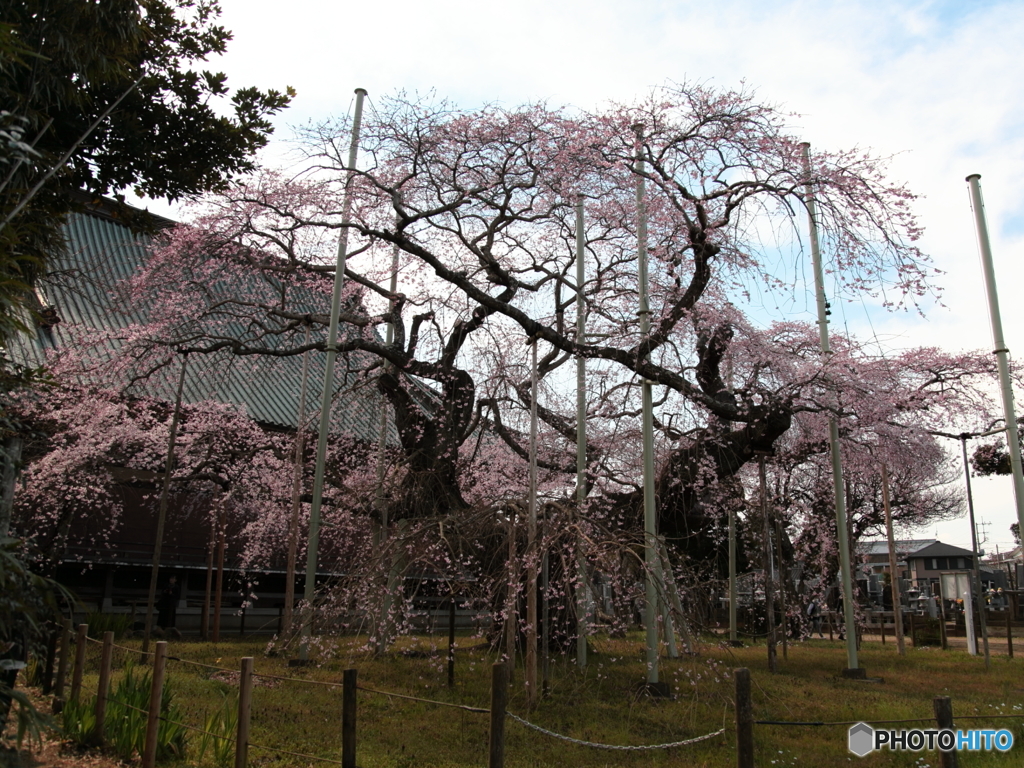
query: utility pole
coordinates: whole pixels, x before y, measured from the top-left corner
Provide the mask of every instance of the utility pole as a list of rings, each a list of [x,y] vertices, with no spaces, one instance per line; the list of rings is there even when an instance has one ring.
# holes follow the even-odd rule
[[[848,527],[838,426],[834,415],[829,415],[829,435],[837,525],[837,541],[839,549],[848,663],[844,676],[857,678],[867,676],[864,671],[854,671],[859,669],[858,662]],[[805,189],[805,200],[808,216],[821,354],[825,361],[831,354],[828,331],[828,310],[824,290],[824,282],[818,235],[815,197],[811,177],[809,143],[805,142],[801,144],[804,172],[806,176]]]
[[[363,104],[367,91],[357,87],[344,197],[336,266],[333,288],[326,355],[325,374],[322,396],[307,549],[307,564],[304,597],[306,608],[303,618],[299,655],[301,662],[309,659],[309,643],[312,633],[313,608],[321,511],[330,416],[330,409],[334,386],[334,372],[337,353],[337,339],[348,244],[348,226],[351,216],[351,188],[354,181]]]

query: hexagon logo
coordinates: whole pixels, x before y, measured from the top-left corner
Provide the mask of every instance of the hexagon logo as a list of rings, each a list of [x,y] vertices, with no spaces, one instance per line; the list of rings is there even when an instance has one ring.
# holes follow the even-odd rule
[[[849,751],[860,757],[864,757],[873,751],[874,747],[874,729],[863,721],[851,726],[848,732],[848,745]]]

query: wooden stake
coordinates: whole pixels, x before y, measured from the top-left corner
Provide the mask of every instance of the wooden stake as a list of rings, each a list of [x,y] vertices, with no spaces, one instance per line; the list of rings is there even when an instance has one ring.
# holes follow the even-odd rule
[[[1006,613],[1006,627],[1008,650],[1008,657],[1013,659],[1014,653],[1013,649],[1012,628],[1012,612],[1008,610]]]
[[[147,718],[145,744],[142,759],[142,768],[154,768],[156,763],[161,707],[167,655],[167,641],[160,641],[156,643],[154,656],[149,707]]]
[[[357,708],[357,669],[347,669],[343,673],[342,739],[342,762],[343,768],[356,768],[356,730]]]
[[[226,543],[225,523],[223,505],[218,511],[218,531],[217,560],[218,558],[214,604],[212,642],[218,643],[220,638],[222,606],[225,549]]]
[[[70,660],[71,624],[70,619],[64,619],[61,627],[59,658],[56,681],[54,688],[54,713],[59,713],[63,706],[64,700],[64,692],[67,673]]]
[[[45,663],[42,668],[42,679],[40,683],[43,695],[49,695],[52,691],[53,685],[54,669],[57,653],[59,634],[62,630],[54,627],[48,636]]]
[[[737,758],[737,768],[754,768],[753,717],[750,670],[746,668],[738,668],[734,670],[735,690],[735,703]]]
[[[488,768],[503,768],[504,752],[504,729],[506,714],[508,674],[503,663],[494,663],[492,667],[491,694],[490,725]]]
[[[75,702],[79,699],[86,657],[88,625],[82,624],[77,627],[75,658],[75,662],[72,679],[72,685],[69,700]]]
[[[952,705],[950,697],[946,696],[937,696],[933,698],[933,706],[939,730],[940,729],[954,730]],[[939,760],[941,768],[958,768],[957,750],[955,749],[946,752],[939,749]]]
[[[214,557],[217,544],[217,523],[211,519],[210,530],[210,537],[207,556],[206,579],[202,612],[200,620],[200,636],[203,641],[209,640],[209,625],[212,591]]]
[[[236,751],[235,758],[235,768],[246,768],[250,726],[252,687],[252,677],[254,661],[252,657],[243,657],[241,661],[237,725]]]
[[[447,679],[448,687],[453,689],[455,677],[455,626],[456,612],[455,597],[453,593],[450,599],[449,610],[448,658]]]
[[[111,665],[114,635],[111,630],[104,633],[99,674],[98,688],[95,709],[95,725],[93,735],[93,741],[98,745],[102,745],[104,741],[105,721],[111,674]]]
[[[942,650],[948,650],[948,642],[946,628],[946,619],[943,601],[940,594],[938,602],[939,608],[940,628],[940,641]]]

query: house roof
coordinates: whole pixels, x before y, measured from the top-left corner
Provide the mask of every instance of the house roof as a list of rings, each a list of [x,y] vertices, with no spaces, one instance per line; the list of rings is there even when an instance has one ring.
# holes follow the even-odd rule
[[[152,237],[136,234],[100,206],[94,211],[70,214],[65,229],[68,242],[67,253],[54,259],[48,276],[41,286],[46,302],[55,306],[63,323],[51,330],[56,347],[71,343],[68,324],[110,330],[146,321],[147,306],[125,307],[111,291],[116,284],[129,278],[147,258]],[[254,420],[268,427],[295,430],[299,421],[298,405],[302,374],[303,356],[238,358],[226,351],[205,355],[191,355],[188,361],[182,399],[189,403],[211,400],[243,406]],[[340,358],[336,367],[331,432],[348,434],[368,442],[377,441],[382,398],[369,381],[360,381],[350,367],[359,367],[354,355],[348,358],[357,365],[349,366]],[[166,400],[173,399],[180,363],[173,361],[167,368],[128,390]],[[325,371],[325,354],[313,352],[310,356],[306,412],[306,423],[315,422]],[[44,334],[12,343],[12,353],[24,362],[40,364],[49,341]],[[294,298],[306,311],[326,314],[329,310],[329,296],[308,290]],[[325,331],[314,328],[314,339]],[[393,424],[389,442],[395,442]],[[166,220],[158,220],[158,225],[170,225]]]
[[[909,555],[915,556],[918,551],[938,542],[938,539],[923,539],[913,540],[896,540],[894,543],[897,556],[903,558]],[[886,539],[876,541],[861,541],[857,543],[856,550],[858,554],[867,556],[888,555],[888,543]]]
[[[912,558],[935,557],[949,557],[949,556],[973,558],[975,553],[969,550],[937,541],[932,544],[917,551],[908,556]]]
[[[898,540],[894,542],[897,555],[900,559],[906,560],[927,557],[973,557],[972,551],[944,543],[936,539],[921,539],[919,540]],[[864,556],[888,556],[888,544],[886,540],[879,541],[862,541],[857,544],[857,554]]]

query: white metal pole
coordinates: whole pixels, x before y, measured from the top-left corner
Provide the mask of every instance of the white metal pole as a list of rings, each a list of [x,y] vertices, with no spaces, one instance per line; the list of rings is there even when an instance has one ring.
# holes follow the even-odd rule
[[[1024,533],[1024,478],[1012,387],[1009,372],[1009,351],[1004,341],[993,262],[978,174],[967,176],[975,219],[988,301],[996,357],[997,361],[1006,428],[1018,522]]]
[[[883,505],[885,517],[888,552],[890,568],[890,584],[894,613],[894,630],[896,637],[896,642],[899,655],[904,656],[906,652],[903,631],[901,591],[899,585],[900,579],[898,570],[896,549],[893,532],[890,502],[888,473],[887,466],[883,463],[881,472],[882,476]]]
[[[838,426],[834,416],[829,416],[829,432],[837,526],[837,541],[839,549],[848,663],[848,670],[858,669],[858,664],[850,550]],[[810,182],[811,172],[808,142],[801,143],[803,167],[807,180],[805,184],[805,200],[808,216],[821,352],[824,357],[831,354],[828,333],[827,309],[824,290],[824,283],[816,219],[816,207],[813,187]]]
[[[659,651],[657,617],[658,599],[658,585],[654,582],[658,571],[653,446],[653,402],[651,381],[642,376],[641,392],[642,396],[643,486],[645,560],[646,571],[645,586],[645,616],[647,683],[653,686],[659,683]],[[636,193],[637,211],[639,307],[638,312],[640,319],[640,344],[645,344],[650,332],[650,313],[648,292],[647,233],[643,147],[643,124],[633,126],[636,136],[636,164],[637,182]]]
[[[375,554],[382,569],[383,565],[382,555],[387,541],[389,524],[387,507],[384,497],[384,485],[386,470],[387,427],[388,405],[386,398],[381,394],[378,436],[375,499],[375,508],[379,516],[378,529],[375,536]],[[391,584],[385,587],[382,605],[380,623],[376,633],[378,654],[384,653],[390,640],[390,615],[392,607]],[[397,281],[399,261],[399,247],[394,245],[392,251],[392,261],[389,288],[391,295],[397,294]],[[393,343],[394,333],[393,322],[387,322],[385,334],[385,342],[388,347]],[[392,299],[389,303],[389,309],[393,311],[396,302]],[[389,369],[389,365],[385,364],[385,372]]]
[[[990,670],[990,656],[985,608],[985,601],[980,574],[980,561],[977,532],[975,521],[973,498],[967,449],[968,433],[962,433],[960,437],[967,495],[970,527],[971,527],[974,584],[972,588],[976,590],[978,598],[979,625],[982,637],[986,670]]]
[[[577,485],[576,489],[577,503],[577,527],[582,527],[582,514],[587,497],[586,478],[587,461],[586,438],[586,362],[582,353],[576,359],[577,387]],[[577,665],[582,667],[587,665],[587,631],[588,581],[585,555],[583,551],[583,536],[578,533],[576,542],[577,570],[576,610],[577,622]],[[576,204],[576,314],[577,325],[576,336],[577,344],[582,345],[585,341],[585,309],[583,289],[585,281],[585,266],[584,262],[585,244],[583,197],[577,197]]]
[[[351,215],[351,189],[354,179],[364,98],[368,93],[363,89],[357,87],[351,139],[349,151],[346,182],[342,213],[342,226],[339,237],[336,269],[333,287],[320,417],[307,550],[307,561],[304,596],[306,607],[303,618],[299,658],[307,661],[312,630],[312,603],[315,593],[315,583],[320,522],[327,445],[329,432],[330,409],[333,390],[339,319],[346,261],[348,240],[348,225]]]

